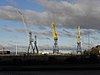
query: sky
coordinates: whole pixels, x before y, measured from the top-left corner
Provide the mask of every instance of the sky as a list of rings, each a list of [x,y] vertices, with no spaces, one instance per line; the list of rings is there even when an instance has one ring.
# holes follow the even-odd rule
[[[54,40],[53,42],[51,27],[51,22],[54,21],[58,37],[58,46],[67,50],[72,49],[72,50],[76,49],[77,45],[77,28],[79,24],[81,27],[81,37],[82,49],[86,49],[97,45],[100,43],[100,21],[100,0],[0,0],[0,41],[0,48],[1,50],[4,46],[7,49],[14,51],[15,51],[16,45],[17,44],[18,44],[19,50],[23,50],[26,51],[29,43],[28,40],[28,32],[31,31],[33,36],[33,40],[35,35],[37,36],[37,41],[39,48],[39,49],[52,48],[53,44]],[[24,23],[23,20],[23,15],[24,17]],[[20,11],[21,13],[17,12]]]

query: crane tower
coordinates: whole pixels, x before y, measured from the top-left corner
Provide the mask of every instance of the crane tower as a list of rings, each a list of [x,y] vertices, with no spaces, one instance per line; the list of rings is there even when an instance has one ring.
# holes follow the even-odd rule
[[[33,51],[34,50],[36,49],[38,55],[38,53],[39,53],[37,45],[37,36],[35,35],[34,47]]]
[[[34,54],[34,50],[32,42],[33,42],[32,36],[32,32],[29,32],[29,44],[28,49],[28,53],[29,55],[30,46],[32,49]]]
[[[51,25],[52,31],[52,33],[54,41],[53,52],[53,54],[57,53],[58,55],[59,51],[57,44],[57,39],[58,41],[57,34],[55,28],[54,22],[53,21]]]
[[[37,41],[37,36],[35,36],[34,46],[34,48],[32,43],[33,41],[32,36],[32,32],[29,32],[29,42],[28,53],[29,55],[29,50],[31,46],[32,49],[34,54],[35,52],[35,48],[37,52],[36,52],[38,55],[39,51],[38,53]]]
[[[77,53],[79,53],[80,52],[81,54],[81,43],[80,32],[80,26],[78,26],[78,32],[77,43]]]

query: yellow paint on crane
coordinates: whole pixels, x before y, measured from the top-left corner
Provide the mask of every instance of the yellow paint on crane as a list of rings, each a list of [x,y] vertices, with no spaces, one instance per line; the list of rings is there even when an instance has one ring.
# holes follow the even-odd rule
[[[77,42],[80,43],[81,42],[80,35],[80,26],[78,26],[78,33]]]
[[[53,37],[56,41],[57,38],[57,36],[56,32],[53,32]]]
[[[55,29],[54,20],[51,25],[51,28],[54,29]]]
[[[54,32],[52,32],[54,40],[57,40],[57,34],[55,29],[54,20],[51,25],[52,31]]]

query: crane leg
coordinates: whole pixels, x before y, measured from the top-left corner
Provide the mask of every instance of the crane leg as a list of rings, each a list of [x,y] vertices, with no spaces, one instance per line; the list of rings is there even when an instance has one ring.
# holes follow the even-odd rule
[[[29,53],[30,45],[29,43],[28,50],[28,55]]]
[[[31,48],[32,46],[33,53],[35,53],[34,50],[32,43],[31,44]]]

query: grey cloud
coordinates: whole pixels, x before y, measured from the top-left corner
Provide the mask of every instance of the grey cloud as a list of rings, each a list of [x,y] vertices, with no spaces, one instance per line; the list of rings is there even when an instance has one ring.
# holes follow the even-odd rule
[[[0,7],[0,19],[7,20],[17,21],[21,21],[22,20],[20,16],[19,14],[18,16],[16,9],[14,7],[8,6],[3,6],[5,7]],[[17,16],[16,17],[16,15],[17,15]]]
[[[38,12],[30,10],[20,10],[23,14],[25,18],[25,21],[28,25],[31,24],[47,27],[50,27],[52,19],[53,20],[54,20],[56,24],[59,24],[65,27],[66,28],[76,28],[78,24],[84,29],[99,29],[100,27],[100,20],[99,22],[100,16],[99,17],[100,13],[100,10],[99,12],[100,4],[99,6],[100,1],[96,0],[87,0],[81,1],[83,0],[78,0],[77,2],[73,4],[66,1],[63,1],[63,0],[59,2],[58,0],[58,2],[56,1],[57,2],[46,0],[38,0],[36,1],[44,7],[44,8],[48,10],[49,11],[39,12]],[[10,6],[4,6],[6,7],[1,7],[0,10],[0,18],[3,19],[9,20],[22,21],[21,15],[20,15],[17,13],[15,8]],[[59,27],[59,26],[60,25],[56,26]],[[19,16],[14,16],[17,15]],[[61,29],[61,26],[60,27]]]
[[[91,38],[95,40],[99,40],[99,38],[95,36],[91,36]]]
[[[83,45],[84,43],[84,47],[93,47],[94,45],[93,44],[84,42]]]
[[[11,28],[2,28],[2,30],[9,32],[13,32],[13,29]]]
[[[42,36],[48,37],[52,37],[52,36],[51,32],[40,32],[32,31],[33,35]]]
[[[54,2],[53,0],[50,2],[47,0],[42,0],[44,1],[38,0],[38,4],[39,3],[52,13],[56,18],[55,18],[57,23],[64,23],[65,27],[71,28],[74,27],[74,28],[79,24],[80,24],[82,28],[95,29],[99,29],[100,27],[100,20],[99,22],[100,16],[99,16],[100,14],[100,10],[99,12],[100,6],[100,1],[98,0],[79,0],[74,4],[70,3],[66,1],[63,1],[63,0],[59,2]]]
[[[27,29],[27,30],[23,28],[16,28],[15,31],[23,33],[26,33],[27,31],[30,32],[32,30]]]
[[[40,36],[42,37],[38,37],[38,39],[50,40],[52,40],[48,37],[44,37]]]
[[[52,37],[52,33],[49,31],[50,32],[46,32],[40,31],[42,32],[36,31],[32,31],[34,30],[27,29],[27,32],[32,32],[33,35],[36,35],[40,37],[44,36],[47,37]],[[26,33],[26,30],[22,28],[17,28],[14,30],[20,33]],[[46,38],[44,39],[48,39],[50,38]]]
[[[82,29],[81,31],[81,35],[84,36],[90,35],[94,35],[97,31],[93,29]]]
[[[98,30],[90,29],[81,29],[81,36],[88,36],[89,34],[90,38],[91,38],[95,40],[98,40],[98,37],[94,35],[96,35],[96,34],[100,32]],[[63,30],[62,34],[67,35],[69,37],[77,38],[77,32],[74,28],[74,32],[73,29],[70,29],[71,31],[63,29]],[[73,32],[72,33],[72,31],[73,31]]]
[[[32,11],[32,10],[20,10],[11,6],[4,6],[4,7],[0,7],[0,19],[3,19],[3,20],[12,20],[12,21],[23,21],[22,15],[24,16],[25,22],[26,24],[30,25],[30,24],[34,24],[34,25],[42,25],[45,26],[48,25],[48,19],[47,20],[48,16],[47,17],[48,13],[47,12],[41,12],[41,13],[40,12]],[[21,13],[17,12],[20,11]],[[21,14],[23,14],[21,15]],[[16,15],[18,15],[16,16]]]
[[[77,34],[73,34],[76,32],[71,32],[67,30],[63,29],[62,35],[63,33],[65,37],[66,36],[70,38],[77,38]]]
[[[42,26],[37,27],[41,30],[45,30],[47,28],[43,26]]]
[[[35,0],[44,7],[47,11],[41,12],[37,12],[33,10],[20,10],[24,16],[25,18],[25,22],[27,25],[31,25],[40,26],[40,29],[45,29],[45,27],[49,27],[50,29],[52,20],[54,20],[56,24],[56,26],[58,29],[63,28],[72,28],[70,29],[74,28],[76,29],[79,23],[79,25],[80,25],[82,29],[91,29],[95,30],[98,29],[98,31],[100,27],[99,23],[100,25],[100,15],[99,17],[100,13],[100,1],[98,0],[78,0],[73,4],[74,3],[70,3],[66,1],[59,1],[57,2],[56,0],[56,3],[52,1],[46,0]],[[0,19],[9,20],[18,21],[22,21],[22,17],[16,10],[16,8],[9,6],[3,6],[5,7],[0,7]],[[65,35],[67,35],[69,37],[77,37],[77,33],[73,34],[65,31],[66,32],[58,33],[58,36]],[[34,34],[38,34],[38,35],[42,34],[43,35],[52,37],[52,33],[50,32],[44,33],[46,32],[35,32],[33,31]],[[83,35],[87,35],[88,33],[88,31],[85,31],[80,33]],[[16,31],[25,32],[25,30],[20,30],[16,29]],[[91,36],[94,32],[92,32],[94,31],[90,32]]]
[[[70,33],[72,33],[67,30],[63,29],[63,31],[70,34]]]
[[[100,30],[96,30],[97,33],[100,33]]]

